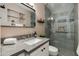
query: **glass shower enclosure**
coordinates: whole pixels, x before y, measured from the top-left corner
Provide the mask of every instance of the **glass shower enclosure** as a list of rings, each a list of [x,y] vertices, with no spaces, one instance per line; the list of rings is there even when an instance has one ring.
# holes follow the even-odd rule
[[[61,55],[70,56],[71,54],[71,56],[76,54],[74,54],[75,50],[74,52],[75,47],[74,49],[75,43],[75,24],[74,11],[74,5],[76,4],[72,4],[73,6],[72,11],[71,9],[70,14],[67,14],[63,13],[61,17],[60,15],[61,18],[59,19],[55,17],[53,17],[55,16],[51,14],[51,10],[50,13],[47,7],[46,7],[45,11],[46,9],[46,15],[45,13],[46,19],[46,23],[45,21],[46,27],[46,37],[50,39],[49,42],[49,44],[58,48],[59,50],[59,55]],[[54,20],[51,19],[52,17],[53,19]],[[63,16],[64,15],[66,16]]]

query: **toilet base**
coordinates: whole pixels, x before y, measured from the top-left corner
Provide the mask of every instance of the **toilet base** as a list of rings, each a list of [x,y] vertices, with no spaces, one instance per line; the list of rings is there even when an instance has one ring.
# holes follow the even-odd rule
[[[58,54],[58,48],[57,48],[53,46],[49,46],[49,55],[53,56],[57,56]]]
[[[50,52],[49,51],[49,55],[52,56],[58,56],[58,51],[57,53],[55,52],[56,53],[52,52],[54,53]]]

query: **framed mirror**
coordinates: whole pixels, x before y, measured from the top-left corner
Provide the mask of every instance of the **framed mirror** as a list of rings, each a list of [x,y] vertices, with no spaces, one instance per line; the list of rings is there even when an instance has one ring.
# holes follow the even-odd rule
[[[5,26],[18,27],[35,27],[36,23],[35,25],[35,17],[36,19],[35,15],[36,17],[35,13],[35,9],[33,8],[34,7],[27,3],[6,3],[4,4],[0,4],[1,8],[0,6],[0,26]],[[4,8],[3,9],[3,7],[4,7]]]

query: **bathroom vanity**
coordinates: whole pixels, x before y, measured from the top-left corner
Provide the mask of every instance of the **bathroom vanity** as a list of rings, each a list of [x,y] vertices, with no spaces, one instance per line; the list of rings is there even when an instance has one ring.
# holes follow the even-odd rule
[[[26,42],[29,42],[29,40],[28,39],[23,39],[18,41],[15,45],[5,45],[2,47],[3,52],[2,53],[3,56],[48,56],[49,55],[49,50],[48,49],[49,49],[49,39],[46,38],[36,38],[40,40],[39,42],[33,43],[32,45],[31,44],[27,44]],[[34,42],[33,40],[36,39],[34,38],[34,39],[33,38],[30,38],[31,43]],[[31,40],[32,40],[32,41]]]
[[[48,48],[49,50],[48,46],[49,48],[49,42],[47,42],[45,43],[36,49],[36,50],[29,54],[32,56],[48,56],[49,54],[48,50],[49,52]]]

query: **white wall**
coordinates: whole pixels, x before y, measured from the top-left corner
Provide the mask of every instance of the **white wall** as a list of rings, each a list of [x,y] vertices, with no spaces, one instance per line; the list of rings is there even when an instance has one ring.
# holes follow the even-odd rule
[[[36,3],[35,5],[36,15],[36,28],[35,28],[38,36],[45,36],[45,24],[43,22],[42,24],[37,22],[37,20],[39,20],[41,18],[45,20],[45,8],[44,4],[40,3]]]

